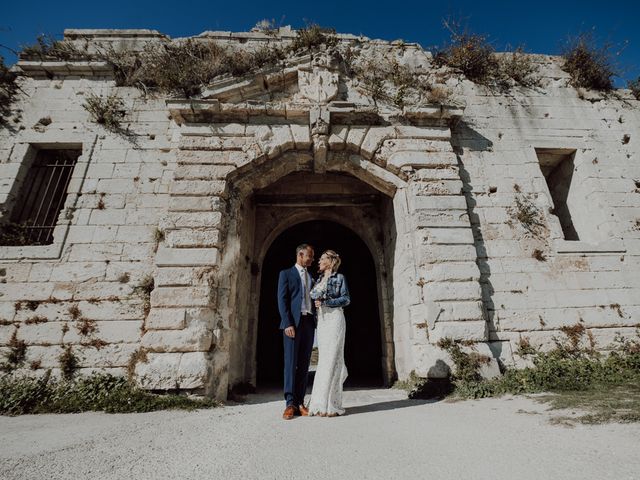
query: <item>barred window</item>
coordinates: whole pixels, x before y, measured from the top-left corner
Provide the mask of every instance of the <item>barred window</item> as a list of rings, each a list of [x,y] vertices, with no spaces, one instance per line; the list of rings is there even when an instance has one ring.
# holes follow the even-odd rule
[[[81,151],[76,149],[41,149],[37,152],[32,164],[27,173],[11,213],[10,222],[2,226],[1,245],[47,245],[53,243],[53,232],[57,222],[59,214],[65,203],[69,183],[74,168]]]

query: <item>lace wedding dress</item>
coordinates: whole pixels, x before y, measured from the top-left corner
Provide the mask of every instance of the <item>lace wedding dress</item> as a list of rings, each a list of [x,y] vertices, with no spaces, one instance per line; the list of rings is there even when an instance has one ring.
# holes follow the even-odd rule
[[[309,415],[327,414],[342,415],[345,411],[342,407],[343,384],[348,374],[344,359],[344,349],[346,325],[342,307],[329,307],[324,305],[317,309],[317,327],[318,359],[309,406]],[[322,281],[315,285],[312,290],[315,298],[322,296],[322,292],[326,290],[327,277],[323,277]]]

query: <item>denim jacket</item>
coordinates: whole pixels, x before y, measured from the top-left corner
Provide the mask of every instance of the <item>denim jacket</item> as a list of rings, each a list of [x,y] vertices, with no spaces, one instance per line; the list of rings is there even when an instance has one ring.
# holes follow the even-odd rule
[[[339,273],[335,272],[328,276],[326,290],[319,292],[312,290],[311,295],[312,299],[322,301],[324,305],[331,307],[344,307],[350,304],[350,297],[345,276]],[[315,281],[316,285],[322,281],[322,276]]]

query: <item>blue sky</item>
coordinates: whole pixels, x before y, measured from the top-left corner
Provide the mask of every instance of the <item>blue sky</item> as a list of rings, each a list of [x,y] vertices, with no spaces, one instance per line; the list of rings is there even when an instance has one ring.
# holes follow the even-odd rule
[[[570,35],[592,30],[600,41],[613,43],[614,51],[623,50],[616,58],[621,68],[621,78],[616,81],[617,86],[625,85],[625,80],[640,77],[640,36],[637,32],[640,15],[640,1],[625,0],[611,4],[600,1],[555,1],[539,0],[535,2],[479,1],[408,1],[402,2],[348,1],[274,2],[245,0],[209,1],[123,1],[119,0],[97,1],[9,1],[0,11],[0,43],[16,51],[22,45],[33,43],[38,34],[47,33],[61,39],[64,28],[146,28],[158,30],[173,37],[194,35],[206,30],[247,31],[260,19],[274,19],[277,23],[299,27],[310,21],[334,28],[339,32],[359,34],[389,40],[399,39],[419,43],[424,47],[441,44],[449,36],[442,26],[442,18],[453,16],[464,19],[472,31],[488,35],[497,50],[524,44],[530,52],[556,54]],[[15,55],[2,47],[0,53],[10,65],[15,62]]]

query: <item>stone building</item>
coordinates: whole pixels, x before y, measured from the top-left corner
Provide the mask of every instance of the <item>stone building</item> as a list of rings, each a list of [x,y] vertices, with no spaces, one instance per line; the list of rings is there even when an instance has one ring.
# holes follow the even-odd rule
[[[354,303],[346,311],[348,324],[346,356],[352,379],[387,385],[412,373],[436,378],[447,375],[450,360],[437,343],[442,338],[475,342],[471,347],[491,358],[486,375],[522,362],[517,353],[523,344],[546,348],[565,326],[583,325],[596,346],[605,350],[619,335],[633,336],[640,321],[640,103],[624,89],[607,95],[573,88],[559,58],[539,55],[529,57],[539,71],[536,86],[496,89],[477,84],[434,64],[432,55],[416,44],[376,41],[350,35],[335,35],[332,46],[288,56],[279,65],[215,78],[190,98],[156,92],[143,82],[130,87],[118,82],[117,63],[90,55],[98,51],[141,51],[148,46],[181,42],[149,30],[65,30],[65,41],[87,52],[87,58],[22,57],[15,66],[21,88],[13,107],[20,115],[0,130],[0,199],[3,223],[29,224],[21,241],[4,238],[0,251],[0,349],[4,355],[23,344],[26,358],[11,368],[16,373],[60,372],[62,353],[72,352],[82,374],[96,370],[132,375],[144,388],[194,390],[223,399],[234,385],[278,379],[282,359],[274,292],[278,269],[293,264],[295,244],[305,241],[341,252]],[[237,52],[296,41],[296,32],[283,27],[276,32],[205,32],[190,41],[216,43]],[[90,95],[122,99],[121,119],[118,126],[97,123],[86,105]],[[391,77],[405,70],[431,84],[427,89]],[[369,56],[358,77],[347,64]],[[377,70],[392,74],[375,83]]]

